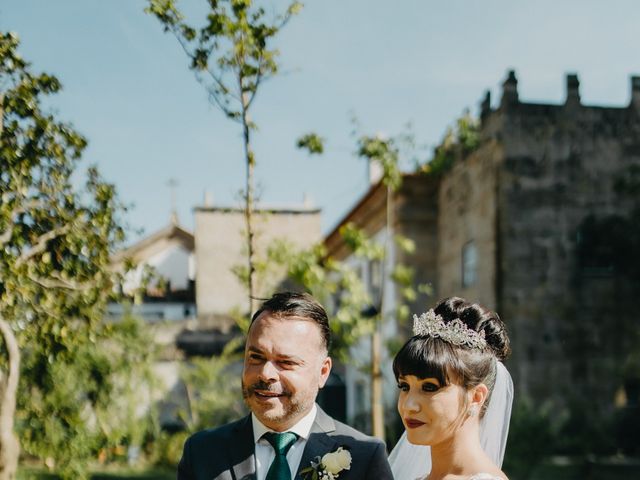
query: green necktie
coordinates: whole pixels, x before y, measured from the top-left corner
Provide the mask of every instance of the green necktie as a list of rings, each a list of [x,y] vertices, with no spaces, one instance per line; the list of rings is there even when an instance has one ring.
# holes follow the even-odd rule
[[[292,477],[289,465],[286,458],[287,453],[291,447],[297,440],[297,435],[290,432],[279,433],[267,432],[262,436],[273,446],[275,453],[275,457],[267,473],[266,480],[291,480]]]

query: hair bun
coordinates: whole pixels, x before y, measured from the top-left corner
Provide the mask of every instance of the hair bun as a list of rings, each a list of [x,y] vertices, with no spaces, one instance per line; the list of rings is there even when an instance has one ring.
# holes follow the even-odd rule
[[[510,344],[505,325],[497,313],[477,303],[472,303],[460,297],[451,297],[441,300],[433,311],[444,319],[448,321],[458,318],[462,321],[469,327],[479,332],[484,332],[487,343],[498,360],[502,361],[506,359],[511,352]]]
[[[497,313],[491,312],[491,317],[480,326],[485,333],[485,339],[499,361],[503,361],[511,354],[510,341],[504,323],[500,318]]]

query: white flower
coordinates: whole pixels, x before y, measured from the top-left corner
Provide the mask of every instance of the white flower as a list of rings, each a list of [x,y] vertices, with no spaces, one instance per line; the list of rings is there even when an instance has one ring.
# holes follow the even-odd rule
[[[349,470],[352,459],[350,452],[340,447],[334,452],[328,453],[323,456],[321,460],[321,463],[325,470],[333,476],[338,474],[343,470]]]

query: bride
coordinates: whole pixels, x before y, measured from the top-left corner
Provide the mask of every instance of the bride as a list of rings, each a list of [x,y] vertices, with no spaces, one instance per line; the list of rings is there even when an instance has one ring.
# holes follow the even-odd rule
[[[390,455],[390,462],[396,480],[508,480],[500,468],[507,437],[513,392],[511,377],[502,363],[510,352],[509,341],[504,325],[497,314],[481,306],[457,297],[449,297],[420,317],[414,316],[413,336],[402,348],[394,359],[393,368],[399,387],[398,409],[406,430],[401,439]]]

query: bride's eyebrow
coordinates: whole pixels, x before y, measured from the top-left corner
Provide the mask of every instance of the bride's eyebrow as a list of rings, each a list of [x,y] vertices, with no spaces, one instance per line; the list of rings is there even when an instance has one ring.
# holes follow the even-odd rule
[[[434,383],[440,386],[440,383],[438,379],[433,377],[426,377],[428,378],[424,378],[420,379],[421,383]]]

